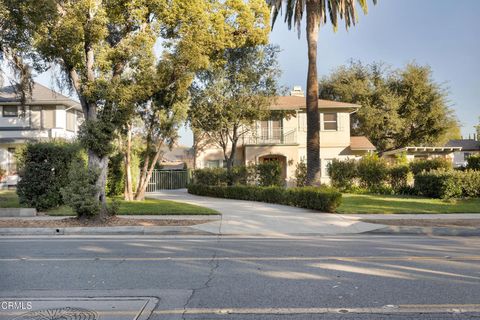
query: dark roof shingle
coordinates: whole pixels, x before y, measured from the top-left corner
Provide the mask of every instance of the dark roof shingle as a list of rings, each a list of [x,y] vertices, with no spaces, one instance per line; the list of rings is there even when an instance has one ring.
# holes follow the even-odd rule
[[[68,97],[50,89],[40,84],[35,82],[32,88],[32,93],[31,97],[27,100],[26,104],[30,105],[33,104],[60,104],[70,106],[75,108],[81,110],[80,103]],[[0,103],[19,103],[20,99],[14,86],[6,86],[0,88]]]
[[[471,139],[460,139],[456,140],[451,140],[444,146],[449,147],[461,147],[463,152],[464,151],[480,151],[480,141],[475,140]]]

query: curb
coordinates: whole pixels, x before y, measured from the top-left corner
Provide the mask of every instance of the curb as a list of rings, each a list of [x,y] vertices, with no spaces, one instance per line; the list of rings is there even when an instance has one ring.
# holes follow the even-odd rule
[[[440,236],[480,236],[480,229],[466,228],[439,227],[426,227],[392,226],[382,228],[373,230],[362,233],[364,234],[387,235],[417,235]]]
[[[0,228],[0,236],[5,236],[20,235],[24,236],[33,235],[213,235],[212,233],[195,229],[190,227],[184,226],[147,227],[141,226],[127,226],[123,227],[76,227],[54,228]]]

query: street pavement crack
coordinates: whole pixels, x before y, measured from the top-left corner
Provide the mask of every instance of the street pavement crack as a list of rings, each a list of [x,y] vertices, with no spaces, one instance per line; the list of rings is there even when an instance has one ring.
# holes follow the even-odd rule
[[[210,265],[210,269],[206,280],[203,284],[203,285],[197,288],[193,288],[191,293],[184,305],[183,308],[182,319],[185,320],[186,318],[187,308],[190,303],[197,292],[211,287],[210,284],[213,279],[214,279],[216,270],[220,267],[220,262],[218,258],[217,260],[217,251],[215,251],[211,259],[209,260],[208,265]],[[217,237],[217,243],[218,245],[221,240],[221,235],[222,219],[221,217],[220,222],[219,231]]]

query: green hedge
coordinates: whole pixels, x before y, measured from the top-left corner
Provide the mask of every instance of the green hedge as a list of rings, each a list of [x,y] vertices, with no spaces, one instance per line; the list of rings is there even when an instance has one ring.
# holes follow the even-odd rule
[[[447,199],[465,197],[480,197],[480,172],[472,170],[461,171],[451,170],[447,171],[443,170],[430,170],[432,171],[419,173],[415,177],[415,188],[419,194],[429,197]]]
[[[472,154],[467,160],[467,164],[466,168],[468,169],[475,170],[480,170],[480,155],[473,156]]]
[[[346,160],[342,160],[334,159],[327,169],[333,186],[338,188],[342,190],[351,190],[355,184],[356,180],[358,176],[357,167],[357,162],[353,159]]]
[[[20,181],[17,186],[17,193],[21,204],[41,210],[44,210],[62,205],[64,202],[60,190],[68,184],[69,180],[68,176],[70,163],[75,159],[81,159],[81,149],[79,144],[54,141],[55,142],[45,142],[31,143],[27,144],[20,153],[18,159]]]
[[[197,184],[192,184],[188,186],[188,193],[197,195],[232,199],[256,201],[294,206],[304,208],[317,210],[325,212],[335,212],[336,208],[340,205],[342,196],[340,192],[333,188],[327,187],[300,187],[287,189],[282,187],[274,186],[267,187],[238,185],[236,186],[212,186]]]
[[[424,171],[428,172],[432,170],[447,170],[452,169],[452,163],[443,158],[433,158],[435,159],[421,160],[416,160],[412,162],[409,164],[411,172],[415,175],[416,175],[423,172]]]
[[[389,180],[390,185],[395,192],[398,193],[402,190],[405,190],[408,186],[410,171],[408,166],[406,165],[395,165],[397,166],[390,167],[389,170],[388,174]]]
[[[376,189],[380,189],[384,187],[387,181],[388,175],[388,168],[385,159],[377,157],[378,155],[371,153],[366,155],[360,159],[357,165],[357,169],[358,175],[360,182],[360,186],[367,188],[370,190],[375,191]]]

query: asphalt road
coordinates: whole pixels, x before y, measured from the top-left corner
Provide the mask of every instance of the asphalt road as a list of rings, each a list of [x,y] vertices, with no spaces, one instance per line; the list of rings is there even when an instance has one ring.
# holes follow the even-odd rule
[[[115,297],[152,297],[158,299],[150,319],[408,319],[480,319],[480,237],[448,237],[370,236],[305,237],[293,238],[169,237],[58,237],[0,238],[0,301],[47,299]],[[0,309],[0,319],[13,319],[8,310]],[[103,319],[121,319],[105,311]],[[122,312],[128,319],[128,311]]]

